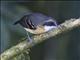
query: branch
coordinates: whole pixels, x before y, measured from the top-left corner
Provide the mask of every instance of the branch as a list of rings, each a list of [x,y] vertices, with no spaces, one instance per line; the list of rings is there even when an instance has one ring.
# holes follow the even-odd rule
[[[46,33],[38,35],[34,35],[32,38],[34,43],[32,44],[33,43],[29,43],[25,41],[24,41],[20,43],[15,46],[14,46],[11,48],[2,53],[0,57],[1,59],[2,60],[8,60],[23,52],[26,50],[27,52],[29,47],[30,48],[35,45],[39,43],[45,41],[43,40],[47,40],[47,39],[55,36],[65,32],[68,31],[69,31],[76,27],[80,27],[80,18],[78,19],[73,19],[67,20],[63,23],[58,26],[58,28],[54,29],[53,29],[50,31]]]

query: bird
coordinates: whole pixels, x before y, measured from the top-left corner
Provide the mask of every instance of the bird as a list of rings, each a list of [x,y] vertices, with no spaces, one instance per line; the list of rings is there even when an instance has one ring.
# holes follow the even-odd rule
[[[34,13],[28,14],[23,16],[22,18],[21,16],[21,19],[15,22],[14,25],[19,24],[24,28],[27,32],[28,39],[31,43],[32,42],[32,38],[31,40],[30,36],[28,32],[32,33],[33,34],[40,34],[50,31],[52,29],[58,28],[57,27],[58,25],[55,19],[50,16],[46,15],[42,13],[37,12],[36,14],[36,12]]]

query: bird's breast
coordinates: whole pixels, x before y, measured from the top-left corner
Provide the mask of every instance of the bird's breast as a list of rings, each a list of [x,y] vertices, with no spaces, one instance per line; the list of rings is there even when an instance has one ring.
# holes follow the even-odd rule
[[[54,28],[56,28],[56,26],[44,26],[44,28],[46,32]]]

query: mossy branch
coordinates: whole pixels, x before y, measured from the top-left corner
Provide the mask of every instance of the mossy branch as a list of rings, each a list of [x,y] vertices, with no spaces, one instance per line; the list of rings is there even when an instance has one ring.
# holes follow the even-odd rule
[[[47,39],[55,36],[61,34],[59,33],[63,33],[67,31],[71,30],[76,27],[80,27],[80,18],[78,19],[73,19],[67,20],[63,23],[58,26],[58,28],[54,29],[52,29],[52,30],[48,32],[43,34],[37,35],[32,36],[33,41],[33,45],[32,43],[27,43],[29,42],[24,41],[20,43],[15,46],[14,46],[7,50],[3,52],[0,56],[1,60],[8,60],[18,55],[19,54],[20,54],[26,50],[27,52],[29,47],[30,48],[35,45],[39,43],[45,41],[43,40],[47,40]]]

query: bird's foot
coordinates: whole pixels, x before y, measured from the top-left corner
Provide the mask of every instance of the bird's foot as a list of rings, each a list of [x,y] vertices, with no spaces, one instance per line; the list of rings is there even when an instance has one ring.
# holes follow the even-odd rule
[[[28,37],[28,42],[31,43],[33,42],[32,38]]]

